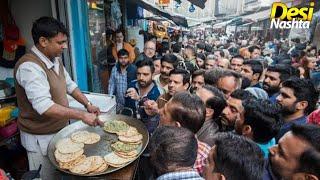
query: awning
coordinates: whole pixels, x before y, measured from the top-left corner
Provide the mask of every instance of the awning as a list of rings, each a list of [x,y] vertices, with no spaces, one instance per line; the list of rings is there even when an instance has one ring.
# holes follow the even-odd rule
[[[231,20],[227,20],[229,21],[225,21],[218,23],[214,24],[212,28],[214,29],[218,29],[226,26],[230,23],[233,21]]]
[[[269,18],[270,16],[271,11],[272,10],[269,9],[265,10],[251,14],[247,15],[241,17],[243,20],[256,22],[264,20]]]
[[[176,25],[182,26],[184,27],[188,27],[188,23],[186,18],[182,16],[178,15],[174,15],[165,10],[159,8],[154,6],[154,5],[144,0],[131,0],[127,2],[130,3],[135,4],[135,3],[137,4],[144,9],[151,12],[155,15],[161,16],[173,21]]]

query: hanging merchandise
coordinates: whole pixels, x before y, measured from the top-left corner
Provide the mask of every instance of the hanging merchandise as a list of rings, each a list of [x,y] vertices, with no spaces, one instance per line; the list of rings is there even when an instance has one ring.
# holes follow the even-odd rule
[[[8,68],[13,68],[20,57],[22,57],[25,53],[25,43],[23,39],[20,34],[19,28],[17,26],[9,9],[7,5],[6,4],[5,11],[1,12],[1,17],[5,17],[6,18],[2,18],[3,28],[3,40],[0,44],[0,66],[2,66]]]
[[[120,7],[118,0],[115,0],[115,1],[111,3],[111,25],[112,29],[118,29],[122,23],[121,19],[122,15]]]
[[[193,4],[191,4],[191,6],[189,8],[189,12],[191,12],[191,13],[195,11],[195,8]]]

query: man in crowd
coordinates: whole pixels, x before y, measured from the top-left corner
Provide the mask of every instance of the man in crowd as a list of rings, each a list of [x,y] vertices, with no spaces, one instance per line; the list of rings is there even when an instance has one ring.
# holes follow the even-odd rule
[[[111,76],[110,78],[108,90],[109,94],[117,96],[116,97],[117,106],[116,108],[118,113],[122,110],[125,104],[125,96],[128,85],[132,81],[136,79],[136,67],[132,64],[129,61],[129,52],[124,49],[120,49],[117,54],[118,58],[118,62],[117,63],[113,68],[111,72]]]
[[[258,59],[261,55],[261,48],[260,47],[256,45],[253,45],[248,48],[248,49],[250,53],[250,58],[253,59]]]
[[[225,58],[220,58],[222,59],[218,59],[217,62],[217,67],[224,69],[228,69],[230,65],[230,61],[229,60]]]
[[[135,59],[135,54],[134,49],[129,43],[125,42],[124,41],[124,34],[121,29],[118,29],[115,33],[116,40],[114,44],[112,46],[112,54],[115,60],[118,60],[118,56],[117,55],[118,51],[122,49],[126,49],[129,53],[129,57],[130,63],[133,63]]]
[[[160,94],[164,94],[168,92],[169,75],[172,70],[176,68],[177,62],[177,57],[172,54],[167,54],[163,56],[161,60],[161,65],[160,74],[155,76],[154,75],[154,80],[159,89],[160,93]]]
[[[319,141],[320,135],[320,130],[319,126],[311,125],[293,125],[289,131],[280,139],[278,144],[271,148],[270,149],[269,159],[266,164],[264,173],[263,180],[288,179],[293,179],[294,176],[298,177],[299,173],[306,173],[307,177],[304,178],[309,179],[315,179],[314,176],[316,173],[319,174],[319,169],[314,170],[314,165],[307,169],[306,170],[304,158],[310,156],[311,151],[316,151],[318,154],[320,151],[320,145]],[[319,161],[307,161],[313,164],[314,162],[316,167]]]
[[[229,99],[227,99],[227,105],[222,112],[219,121],[217,121],[219,127],[219,131],[221,132],[226,131],[230,131],[234,130],[234,126],[236,121],[239,119],[240,119],[240,114],[243,113],[244,109],[242,103],[245,99],[246,100],[254,98],[252,94],[250,92],[243,90],[237,89],[239,90],[236,90],[232,93],[231,94]]]
[[[281,83],[292,76],[292,74],[290,66],[279,64],[271,66],[270,65],[267,69],[263,83],[263,89],[267,92],[269,96],[269,100],[272,102],[276,102],[276,98],[279,94],[280,86]]]
[[[148,100],[153,100],[155,101],[160,95],[157,85],[153,82],[152,77],[153,71],[154,73],[154,68],[152,60],[147,59],[137,62],[136,67],[137,65],[137,79],[136,81],[132,81],[129,85],[126,94],[125,103],[125,107],[131,109],[134,116],[143,121],[147,128],[150,133],[152,133],[157,126],[159,122],[150,121],[148,116],[145,112],[143,106],[144,108],[144,102]]]
[[[208,55],[205,62],[205,69],[208,70],[212,69],[216,66],[216,62],[217,60],[215,56],[211,54],[212,55]]]
[[[166,126],[162,127],[159,127],[154,133],[150,141],[149,147],[150,151],[150,160],[156,172],[157,180],[171,180],[184,179],[203,180],[199,173],[193,169],[197,156],[197,152],[198,146],[197,141],[194,134],[189,130],[185,128],[173,127]]]
[[[312,83],[308,80],[301,79],[297,78],[292,78],[283,82],[281,87],[279,96],[276,98],[277,102],[281,105],[281,112],[284,123],[281,128],[279,133],[276,138],[278,140],[287,132],[289,131],[290,127],[294,124],[306,124],[307,115],[311,113],[316,107],[316,104],[318,100],[319,95]]]
[[[202,88],[205,84],[204,79],[204,75],[205,71],[206,70],[200,69],[196,71],[192,74],[192,80],[191,87],[190,91],[193,92],[197,90]]]
[[[235,126],[235,130],[237,134],[242,135],[248,138],[254,140],[264,153],[264,157],[267,158],[269,153],[269,148],[276,144],[275,138],[280,128],[281,124],[279,114],[280,110],[279,106],[267,100],[255,99],[250,99],[242,102],[243,108],[244,106],[244,111],[241,113],[240,118],[236,119]]]
[[[214,136],[219,130],[218,124],[216,122],[221,114],[223,110],[226,106],[227,105],[222,92],[215,87],[210,85],[206,85],[202,88],[197,90],[196,93],[201,99],[205,105],[206,107],[206,114],[205,121],[201,128],[197,133],[197,138],[201,141],[206,143],[211,146],[213,145],[212,143],[212,139]]]
[[[241,72],[244,61],[244,58],[240,55],[235,55],[235,57],[234,55],[230,61],[230,69],[235,71],[239,73]]]
[[[237,89],[241,88],[241,75],[233,71],[229,70],[221,69],[222,68],[217,68],[205,72],[204,76],[205,82],[205,84],[211,85],[216,87],[224,93],[227,100],[229,98],[231,93]]]
[[[42,165],[40,176],[43,179],[55,179],[54,176],[55,169],[52,165],[47,156],[47,148],[50,141],[54,135],[68,124],[69,119],[78,119],[89,125],[95,126],[99,123],[96,119],[96,115],[100,113],[99,108],[93,106],[81,92],[75,83],[71,79],[64,67],[60,57],[64,49],[68,46],[67,42],[68,32],[64,25],[55,19],[50,17],[41,17],[34,22],[32,28],[32,37],[35,45],[31,48],[31,52],[26,54],[20,58],[14,69],[15,87],[18,106],[20,111],[17,123],[20,130],[21,145],[26,149],[29,163],[29,170],[36,170]],[[69,108],[67,94],[69,94],[86,108],[88,112],[81,111]]]
[[[320,152],[316,150],[312,149],[311,149],[309,150],[308,150],[302,154],[299,160],[300,167],[297,171],[292,177],[293,180],[309,180],[307,179],[315,180],[319,180],[320,178],[320,170],[319,172],[320,166]]]
[[[214,56],[215,56],[217,60],[219,60],[225,57],[225,54],[223,50],[217,50],[215,51],[214,52]]]
[[[181,43],[174,43],[174,45],[173,43],[171,47],[172,49],[172,54],[176,56],[178,61],[184,61],[184,59],[181,55],[181,50],[182,46]]]
[[[250,87],[255,87],[262,88],[259,81],[261,76],[263,72],[263,67],[261,62],[257,60],[248,60],[244,62],[243,65],[242,69],[241,74],[245,77],[250,81]]]
[[[255,143],[248,139],[231,133],[220,133],[215,137],[213,146],[211,149],[207,159],[207,165],[205,169],[205,179],[222,180],[224,179],[229,180],[257,180],[262,179],[263,173],[264,161],[262,153],[258,146]]]
[[[184,63],[185,69],[189,71],[190,73],[191,74],[198,69],[199,69],[199,68],[196,63],[196,54],[195,50],[193,46],[187,45],[185,49],[185,55],[186,57]]]
[[[172,126],[183,127],[191,130],[195,135],[203,125],[205,118],[205,108],[204,104],[198,96],[191,94],[187,92],[179,92],[174,95],[165,105],[160,111],[160,125],[165,126]],[[197,159],[195,163],[194,168],[201,174],[205,165],[205,159],[207,158],[210,148],[208,145],[198,140],[198,146]]]
[[[155,57],[156,49],[156,44],[152,41],[147,41],[146,43],[145,41],[144,48],[144,49],[142,53],[136,58],[135,63],[139,62],[137,61],[141,61],[143,60],[147,57],[153,59],[154,55]]]
[[[158,97],[157,101],[155,101],[149,100],[144,103],[146,113],[150,116],[154,116],[158,114],[159,114],[159,109],[163,108],[166,103],[172,98],[172,96],[178,92],[187,91],[190,85],[190,76],[189,72],[183,69],[175,69],[170,72],[170,74],[168,87],[169,91],[168,92]],[[160,117],[156,117],[154,118],[158,118]]]

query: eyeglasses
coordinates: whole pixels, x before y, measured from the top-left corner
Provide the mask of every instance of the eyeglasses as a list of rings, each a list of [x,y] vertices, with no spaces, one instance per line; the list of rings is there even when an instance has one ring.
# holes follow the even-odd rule
[[[151,50],[155,51],[157,49],[153,48],[145,47],[146,50]]]

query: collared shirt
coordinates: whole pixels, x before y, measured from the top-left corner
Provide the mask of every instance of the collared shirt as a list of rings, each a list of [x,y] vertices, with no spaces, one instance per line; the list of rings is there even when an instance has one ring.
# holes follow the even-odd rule
[[[47,76],[44,70],[38,65],[32,62],[26,62],[21,64],[17,70],[16,75],[17,82],[24,88],[28,99],[32,105],[33,108],[40,114],[42,114],[50,108],[54,103],[51,98],[50,90],[50,86],[47,80]],[[34,152],[38,152],[40,146],[41,154],[46,155],[47,151],[47,147],[54,134],[44,135],[35,135],[20,131],[21,144],[28,151]],[[45,63],[48,69],[54,68],[54,71],[59,75],[59,61],[56,57],[52,63],[43,53],[41,53],[34,45],[31,50]],[[67,89],[67,93],[71,94],[77,86],[71,79],[69,75],[64,68],[64,72],[66,80]]]
[[[50,86],[47,80],[47,76],[44,70],[38,65],[32,62],[25,62],[20,65],[16,73],[16,77],[18,84],[22,86],[25,90],[28,99],[32,105],[33,109],[37,111],[41,115],[51,107],[54,103],[51,98],[50,90]],[[54,68],[55,72],[59,75],[59,62],[57,58],[52,62],[42,53],[34,46],[33,46],[31,50],[45,63],[48,69]],[[76,83],[73,82],[64,67],[64,72],[66,80],[67,90],[68,94],[71,94],[77,87]]]
[[[194,167],[200,175],[203,171],[206,164],[206,160],[209,154],[209,152],[211,148],[210,146],[205,143],[202,142],[198,140],[198,146],[196,162],[195,161]]]
[[[195,171],[183,171],[181,172],[173,172],[164,174],[158,177],[157,180],[205,180]]]
[[[109,94],[117,96],[116,97],[117,107],[117,111],[121,110],[124,107],[125,103],[125,98],[124,96],[126,92],[127,88],[127,71],[123,72],[120,71],[122,70],[118,70],[117,66],[115,66],[112,68],[111,75],[109,82],[108,90]]]
[[[284,123],[280,129],[279,133],[278,134],[276,137],[276,141],[278,142],[281,137],[286,133],[289,131],[290,131],[291,126],[294,124],[296,124],[301,125],[306,124],[307,120],[307,117],[305,116],[301,116],[303,117],[300,117],[296,119],[289,122]]]

